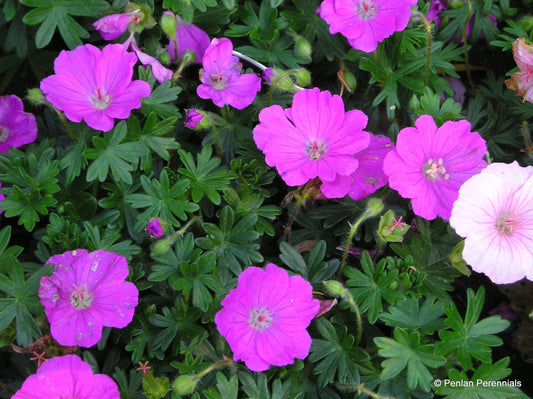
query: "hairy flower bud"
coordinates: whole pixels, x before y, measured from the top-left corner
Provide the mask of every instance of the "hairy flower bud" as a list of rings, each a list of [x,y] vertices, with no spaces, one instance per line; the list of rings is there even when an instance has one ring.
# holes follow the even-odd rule
[[[308,85],[311,81],[311,74],[306,69],[302,68],[301,68],[299,69],[298,69],[295,75],[296,83],[300,86],[304,87]]]
[[[331,295],[336,297],[340,297],[344,296],[345,292],[345,288],[339,281],[333,280],[329,280],[327,281],[323,281],[324,286],[326,287],[326,291]]]
[[[196,386],[196,380],[192,376],[188,375],[180,375],[173,381],[172,388],[175,394],[181,396],[187,395],[192,393]]]
[[[171,37],[174,37],[176,33],[177,25],[177,21],[175,17],[172,13],[166,12],[161,16],[160,23],[162,29],[164,33]]]
[[[151,256],[162,256],[166,254],[169,250],[171,245],[172,245],[172,241],[170,239],[166,238],[167,239],[162,239],[156,242],[153,247],[151,252]]]
[[[309,42],[304,38],[300,36],[296,41],[295,50],[296,54],[301,57],[308,58],[310,58],[312,54],[312,48]]]

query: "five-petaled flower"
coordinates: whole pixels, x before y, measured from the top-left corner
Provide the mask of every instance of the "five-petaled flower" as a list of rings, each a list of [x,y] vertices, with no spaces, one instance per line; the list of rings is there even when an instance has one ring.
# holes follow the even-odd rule
[[[233,46],[230,40],[225,38],[218,39],[214,38],[205,52],[202,61],[203,68],[200,72],[200,79],[202,83],[198,86],[197,91],[198,96],[204,99],[211,99],[216,106],[222,107],[226,104],[238,109],[242,109],[250,105],[253,101],[261,88],[261,78],[254,74],[241,74],[242,65],[239,61],[238,57],[232,55],[233,50]]]
[[[97,130],[108,131],[114,127],[114,118],[124,119],[128,118],[132,110],[141,107],[141,98],[150,96],[150,87],[148,83],[140,80],[132,81],[133,67],[137,61],[137,55],[126,51],[122,44],[108,44],[101,50],[91,44],[87,44],[70,51],[62,50],[54,63],[55,74],[43,79],[40,86],[47,100],[60,110],[64,111],[66,117],[73,122],[79,122],[83,119],[91,127]]]
[[[37,369],[37,373],[30,376],[25,380],[22,386],[11,399],[43,399],[62,398],[105,399],[119,399],[120,396],[117,384],[108,376],[103,374],[94,374],[89,364],[84,362],[77,355],[68,355],[64,356],[54,357],[45,362]]]
[[[479,174],[472,177],[463,184],[459,191],[459,196],[453,207],[450,224],[460,236],[465,237],[465,244],[462,257],[475,271],[486,274],[495,284],[509,284],[526,277],[533,281],[533,166],[521,167],[516,161],[511,164],[495,163],[489,165]]]
[[[312,286],[299,275],[289,276],[286,271],[273,264],[268,264],[265,269],[250,266],[239,277],[237,287],[229,292],[221,303],[223,307],[215,316],[215,322],[219,331],[227,340],[234,354],[234,360],[243,360],[248,368],[253,371],[263,371],[268,369],[270,365],[281,366],[292,364],[295,358],[302,359],[307,357],[311,344],[311,338],[306,329],[319,310],[320,306],[319,301],[312,298]]]
[[[165,10],[165,14],[170,15],[176,18],[176,33],[174,39],[170,38],[168,51],[171,61],[176,61],[176,58],[181,59],[184,52],[186,51],[190,51],[194,53],[196,57],[196,63],[201,63],[206,49],[208,48],[211,42],[208,34],[194,24],[185,22],[181,17],[175,15],[171,12]]]
[[[74,346],[91,347],[100,341],[103,326],[121,328],[128,325],[132,320],[135,308],[138,302],[138,291],[134,283],[124,281],[129,273],[128,266],[124,257],[111,252],[100,250],[89,253],[82,248],[59,255],[53,255],[46,264],[55,264],[55,269],[52,275],[42,277],[40,283],[39,296],[49,322],[51,334],[58,343],[67,346]]]
[[[37,137],[37,124],[34,115],[23,111],[23,104],[20,98],[14,95],[0,96],[0,153],[5,152],[9,152],[9,148],[17,148],[25,144],[32,143]]]
[[[345,36],[352,47],[367,52],[373,52],[377,47],[377,43],[390,36],[395,32],[404,30],[408,24],[411,13],[410,7],[416,4],[418,0],[324,0],[316,11],[330,26],[330,33],[340,33]]]
[[[467,179],[481,171],[487,165],[483,158],[487,150],[485,141],[478,133],[470,131],[471,125],[467,120],[445,122],[441,127],[437,127],[436,123],[430,115],[422,115],[415,122],[416,128],[409,127],[402,129],[398,135],[395,149],[387,154],[384,160],[384,171],[389,177],[389,186],[398,191],[402,197],[411,199],[414,213],[428,220],[432,220],[438,216],[446,220],[450,217],[453,203],[457,199],[459,188]]]
[[[363,130],[367,123],[367,116],[360,110],[345,111],[342,99],[337,95],[333,95],[328,91],[321,92],[318,88],[301,90],[294,95],[292,108],[284,109],[277,105],[270,106],[262,110],[259,115],[260,124],[253,129],[253,136],[256,144],[265,154],[266,163],[277,168],[278,172],[288,186],[304,185],[308,180],[319,177],[322,182],[335,180],[337,175],[348,176],[358,168],[359,160],[352,155],[366,148],[370,141],[370,134]]]

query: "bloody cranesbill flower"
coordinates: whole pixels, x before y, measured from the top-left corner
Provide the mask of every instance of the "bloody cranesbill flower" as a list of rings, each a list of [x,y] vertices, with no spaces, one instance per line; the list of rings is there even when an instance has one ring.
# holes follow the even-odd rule
[[[129,273],[128,266],[124,257],[111,252],[100,250],[88,253],[85,249],[79,249],[52,256],[45,264],[55,264],[55,269],[52,275],[42,277],[40,283],[39,296],[50,324],[51,334],[56,341],[62,345],[90,347],[96,344],[100,340],[103,327],[123,328],[131,322],[138,299],[138,291],[134,283],[124,281]]]
[[[513,90],[526,100],[533,103],[533,45],[528,45],[524,38],[518,38],[513,44],[513,57],[520,71],[512,74],[510,79],[506,80],[505,83],[508,88]]]
[[[248,368],[253,371],[266,371],[270,365],[281,366],[292,364],[295,358],[302,359],[307,357],[311,344],[311,338],[306,329],[319,310],[320,306],[319,301],[312,298],[312,286],[299,275],[289,276],[285,270],[273,264],[268,264],[265,269],[250,266],[239,277],[237,287],[229,292],[220,304],[224,307],[215,316],[215,322],[220,333],[225,337],[233,352],[235,360],[243,360]]]
[[[37,370],[36,374],[29,376],[24,382],[22,386],[11,399],[54,399],[58,398],[95,399],[119,399],[120,396],[117,384],[109,376],[102,374],[94,374],[90,365],[82,360],[76,355],[68,355],[54,357],[45,361]]]
[[[238,57],[232,55],[233,46],[230,40],[226,38],[216,39],[215,37],[205,52],[202,61],[203,68],[200,72],[200,79],[202,84],[198,86],[197,91],[198,96],[204,99],[211,99],[216,106],[223,107],[226,103],[238,109],[243,109],[252,103],[257,93],[261,88],[261,78],[254,74],[240,74],[243,65],[239,62]]]
[[[43,79],[40,86],[47,100],[57,108],[63,111],[68,119],[74,122],[79,122],[83,119],[91,127],[97,130],[108,131],[112,129],[114,124],[114,118],[125,119],[129,117],[132,109],[140,108],[141,104],[140,98],[150,96],[150,87],[148,83],[140,80],[132,81],[133,67],[137,60],[136,55],[126,51],[121,44],[108,44],[101,50],[91,44],[87,44],[70,51],[62,50],[54,63],[55,74]]]
[[[108,40],[112,40],[118,37],[127,30],[130,24],[136,18],[138,18],[138,10],[133,12],[125,13],[108,15],[94,22],[93,25],[94,28],[99,31],[103,39]]]
[[[328,91],[321,92],[318,88],[301,90],[294,95],[292,108],[284,109],[277,105],[270,106],[262,110],[259,115],[260,124],[254,128],[253,133],[256,144],[265,154],[266,163],[270,166],[275,166],[287,185],[292,186],[301,185],[318,176],[322,181],[333,181],[337,174],[347,176],[357,169],[359,161],[352,155],[368,147],[371,135],[363,130],[367,123],[367,116],[360,110],[345,111],[342,99],[337,95],[333,95]]]
[[[511,164],[495,163],[489,165],[479,174],[472,177],[461,186],[458,199],[455,201],[450,219],[450,224],[460,236],[465,237],[465,244],[462,257],[475,271],[486,274],[495,284],[506,284],[515,282],[525,277],[533,281],[533,166],[521,167],[516,161]]]
[[[370,135],[370,143],[367,148],[353,155],[359,162],[358,168],[351,174],[346,176],[337,175],[334,181],[324,181],[321,187],[321,192],[328,198],[337,198],[344,197],[347,193],[353,200],[361,200],[374,192],[388,183],[388,177],[383,170],[383,161],[387,153],[395,147],[388,137],[381,135]]]
[[[126,50],[130,49],[134,52],[141,63],[145,66],[150,65],[151,69],[153,75],[159,83],[163,83],[163,82],[172,78],[173,72],[169,69],[165,67],[155,58],[141,51],[134,38],[133,34],[122,44]]]
[[[177,22],[176,29],[175,39],[177,46],[175,45],[174,40],[170,39],[169,44],[169,50],[168,50],[171,61],[175,62],[176,58],[180,59],[185,51],[190,51],[196,54],[196,63],[201,63],[206,49],[208,48],[211,42],[207,33],[202,30],[202,29],[191,23],[186,23],[180,16],[175,16]],[[174,16],[173,13],[166,11],[165,14]]]
[[[0,152],[9,152],[9,148],[17,148],[25,144],[33,143],[37,136],[37,124],[34,115],[23,111],[23,104],[20,98],[14,95],[0,96]]]
[[[330,26],[330,32],[334,34],[339,32],[347,38],[351,46],[365,52],[373,52],[377,47],[377,43],[390,36],[395,32],[404,30],[408,24],[411,13],[411,6],[416,4],[418,0],[324,0],[316,11]]]
[[[470,132],[470,124],[467,120],[455,121],[447,121],[439,128],[430,115],[422,115],[415,122],[416,128],[410,127],[402,129],[399,133],[397,138],[396,149],[388,153],[384,160],[384,171],[389,177],[389,185],[405,198],[411,199],[414,213],[428,220],[432,220],[437,216],[449,221],[453,203],[457,199],[460,186],[470,177],[480,172],[487,165],[483,158],[486,152],[486,143],[477,132]]]

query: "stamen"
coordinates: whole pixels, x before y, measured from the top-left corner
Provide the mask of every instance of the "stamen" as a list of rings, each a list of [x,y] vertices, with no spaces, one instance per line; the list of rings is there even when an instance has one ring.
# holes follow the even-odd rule
[[[359,16],[362,19],[368,19],[373,18],[376,13],[377,7],[374,1],[375,0],[362,0],[357,3],[355,7],[355,11]]]
[[[250,314],[249,321],[248,321],[251,327],[258,331],[262,331],[268,328],[272,325],[273,320],[273,312],[267,308],[263,307],[258,309],[253,309]]]
[[[450,177],[449,173],[447,173],[445,168],[443,165],[443,159],[439,158],[436,163],[433,159],[429,159],[423,167],[423,172],[426,178],[433,181],[437,180],[443,177],[444,180],[448,180]]]
[[[225,88],[227,82],[227,78],[224,76],[222,72],[220,72],[216,74],[211,74],[210,78],[210,82],[211,82],[214,89],[220,90]]]
[[[509,236],[514,235],[516,231],[520,226],[520,222],[523,217],[518,217],[512,212],[506,212],[508,213],[503,213],[498,216],[496,223],[496,228],[500,235],[505,235]]]
[[[8,129],[0,125],[0,142],[5,142],[7,140],[8,136]]]
[[[308,143],[305,151],[307,156],[312,160],[317,160],[324,156],[327,153],[325,144],[315,141],[317,140],[312,140],[314,141]]]
[[[93,105],[96,109],[105,110],[109,105],[111,101],[111,97],[103,92],[98,86],[96,89],[96,95],[91,96],[91,101]]]
[[[74,289],[71,294],[70,302],[73,307],[80,310],[88,308],[91,304],[93,299],[92,295],[88,292],[86,286],[78,287],[74,285]]]

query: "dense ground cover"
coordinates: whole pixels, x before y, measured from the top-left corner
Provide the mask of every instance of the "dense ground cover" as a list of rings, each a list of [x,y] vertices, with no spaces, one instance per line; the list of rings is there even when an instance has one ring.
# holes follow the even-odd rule
[[[0,352],[0,397],[29,398],[319,398],[388,397],[521,398],[533,393],[530,377],[533,297],[533,149],[529,129],[533,114],[533,21],[531,0],[323,0],[216,1],[212,0],[4,0],[0,2]]]

